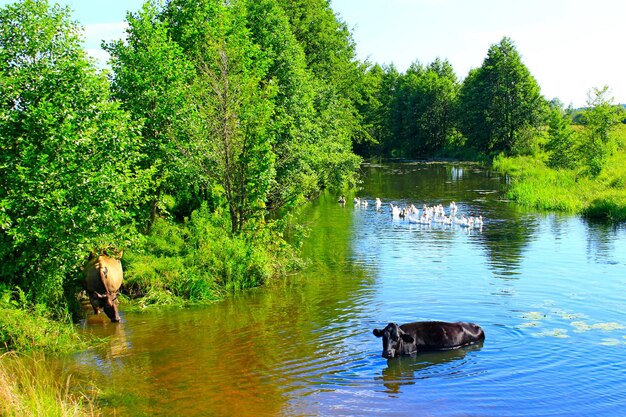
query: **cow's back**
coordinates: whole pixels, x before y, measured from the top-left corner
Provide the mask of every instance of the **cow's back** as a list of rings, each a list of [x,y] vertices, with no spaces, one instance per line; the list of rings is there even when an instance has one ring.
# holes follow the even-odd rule
[[[91,260],[87,265],[85,269],[85,275],[84,286],[87,291],[92,292],[97,292],[103,294],[110,292],[115,292],[121,287],[123,276],[121,261],[105,255],[101,255]]]
[[[416,347],[420,350],[427,350],[448,349],[462,346],[484,340],[484,334],[481,328],[473,323],[461,322],[424,321],[426,322],[417,322],[401,325],[402,330],[409,334],[415,339]]]

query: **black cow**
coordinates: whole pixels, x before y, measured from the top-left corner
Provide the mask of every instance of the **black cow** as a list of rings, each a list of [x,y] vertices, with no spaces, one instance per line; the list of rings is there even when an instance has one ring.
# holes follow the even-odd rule
[[[383,347],[382,356],[386,358],[392,358],[398,355],[409,355],[424,351],[452,349],[484,341],[485,335],[481,327],[475,324],[466,322],[458,322],[454,323],[437,321],[427,321],[425,322],[416,322],[400,325],[391,322],[383,329],[374,329],[373,334],[377,337],[383,337]]]

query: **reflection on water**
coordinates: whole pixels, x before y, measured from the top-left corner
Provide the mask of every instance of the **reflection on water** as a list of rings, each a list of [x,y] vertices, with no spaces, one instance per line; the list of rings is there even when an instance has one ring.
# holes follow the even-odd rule
[[[618,264],[616,263],[624,262],[625,258],[620,259],[614,256],[615,254],[615,250],[614,237],[617,230],[617,226],[611,224],[599,223],[598,222],[586,224],[587,246],[587,256],[592,260],[596,262]]]
[[[428,164],[413,163],[364,166],[364,185],[357,195],[370,201],[369,207],[351,205],[353,195],[346,196],[349,203],[342,207],[334,195],[323,196],[301,212],[302,221],[312,227],[303,252],[312,260],[309,270],[261,289],[246,292],[210,306],[126,313],[121,305],[123,324],[115,325],[99,318],[88,318],[82,331],[111,338],[101,347],[78,355],[67,365],[91,376],[102,390],[105,412],[121,416],[193,416],[360,415],[383,416],[441,415],[619,415],[626,400],[626,380],[622,375],[626,360],[626,301],[622,294],[626,281],[626,229],[586,222],[578,217],[527,212],[501,200],[501,178],[472,165]],[[380,357],[381,341],[372,335],[372,329],[392,321],[402,323],[420,320],[473,321],[483,326],[487,338],[482,346],[386,360]],[[454,200],[465,215],[482,215],[486,221],[482,229],[413,225],[390,216],[389,204],[447,205]],[[385,203],[378,211],[372,203],[377,196]]]
[[[400,394],[402,386],[409,385],[414,385],[416,379],[423,379],[447,376],[461,377],[461,374],[467,363],[466,353],[470,351],[477,351],[482,348],[483,342],[477,344],[457,349],[423,353],[416,355],[395,357],[387,360],[387,368],[382,370],[382,380],[388,394]]]

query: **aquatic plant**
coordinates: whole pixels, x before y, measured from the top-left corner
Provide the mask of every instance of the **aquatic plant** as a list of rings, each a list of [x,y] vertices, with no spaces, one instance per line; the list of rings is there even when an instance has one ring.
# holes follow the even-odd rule
[[[45,350],[51,352],[70,352],[86,348],[88,344],[86,340],[80,337],[74,327],[70,325],[71,320],[68,316],[65,321],[49,317],[49,313],[43,305],[31,307],[20,289],[16,287],[12,289],[0,285],[0,349],[23,351]]]

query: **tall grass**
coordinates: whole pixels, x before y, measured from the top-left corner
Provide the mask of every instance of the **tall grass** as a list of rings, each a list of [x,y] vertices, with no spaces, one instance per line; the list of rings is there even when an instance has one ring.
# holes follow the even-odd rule
[[[96,393],[91,387],[88,391],[81,389],[71,375],[59,368],[50,366],[50,362],[44,360],[43,355],[27,356],[21,356],[14,353],[6,353],[0,357],[0,415],[7,417],[37,417],[96,416],[100,414],[95,404]]]
[[[205,207],[195,211],[183,225],[164,219],[157,219],[151,232],[141,250],[125,255],[125,292],[130,298],[137,299],[140,306],[155,304],[165,304],[212,301],[222,298],[227,293],[262,285],[275,276],[281,275],[293,267],[297,259],[293,250],[271,224],[260,225],[239,235],[234,236],[229,233],[228,219],[219,213],[212,212]]]
[[[0,349],[22,351],[20,352],[42,350],[50,352],[71,352],[86,348],[88,344],[86,340],[82,339],[72,325],[69,317],[64,321],[60,321],[50,318],[48,314],[44,308],[30,307],[26,303],[17,301],[20,297],[14,297],[13,294],[20,293],[19,289],[12,290],[0,288]]]
[[[524,156],[510,157],[498,156],[493,160],[492,169],[510,176],[508,195],[511,199],[526,206],[538,209],[563,211],[617,222],[626,221],[626,126],[620,126],[616,134],[614,149],[600,174],[592,178],[582,169],[551,169],[545,165],[541,156],[535,157]]]

